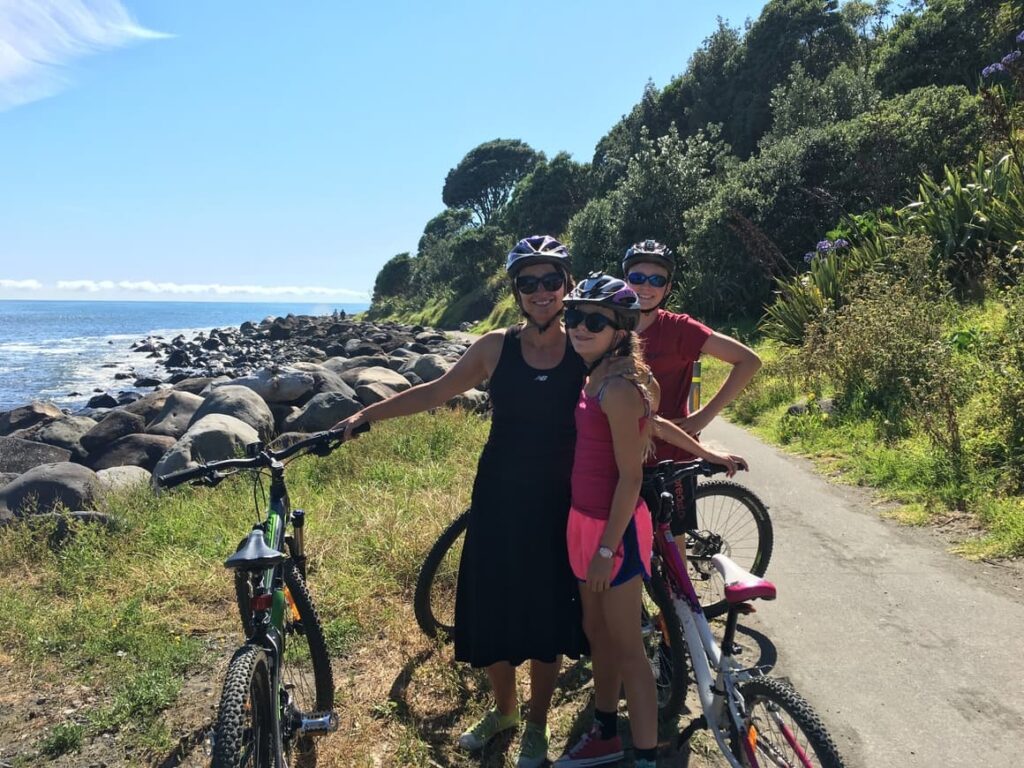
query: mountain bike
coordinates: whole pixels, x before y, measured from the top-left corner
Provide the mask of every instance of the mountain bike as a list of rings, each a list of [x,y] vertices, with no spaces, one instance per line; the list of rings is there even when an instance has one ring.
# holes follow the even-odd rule
[[[776,586],[719,553],[710,556],[710,566],[721,580],[726,616],[721,645],[716,642],[697,593],[670,528],[676,499],[669,489],[681,478],[725,470],[705,462],[679,464],[664,461],[648,478],[658,493],[658,503],[652,508],[655,536],[649,588],[662,612],[650,621],[679,624],[685,645],[675,644],[670,651],[677,657],[687,650],[696,682],[702,711],[680,734],[680,745],[685,747],[696,729],[709,729],[727,763],[735,768],[758,768],[762,766],[840,768],[845,764],[821,719],[787,681],[768,676],[766,667],[745,667],[737,660],[735,641],[739,615],[752,611],[750,604],[754,599],[773,600],[776,596]]]
[[[344,431],[328,430],[299,440],[278,451],[258,443],[248,445],[245,457],[211,462],[156,478],[159,487],[170,488],[187,482],[213,487],[231,475],[244,471],[253,472],[254,490],[267,469],[271,478],[266,518],[257,523],[224,565],[235,572],[235,592],[247,640],[234,654],[228,666],[212,738],[212,768],[283,768],[288,765],[315,761],[314,734],[336,730],[338,722],[334,709],[334,683],[324,632],[306,583],[304,511],[291,509],[284,476],[285,461],[307,454],[326,456],[344,441]],[[357,428],[356,432],[366,431],[368,424]],[[291,536],[285,531],[291,523]]]
[[[752,491],[734,482],[716,481],[697,484],[696,475],[681,478],[673,488],[676,493],[681,514],[675,526],[678,530],[688,520],[693,522],[685,528],[687,553],[700,599],[709,618],[721,615],[726,609],[721,580],[709,563],[713,554],[724,553],[759,576],[765,573],[773,547],[773,530],[767,507]],[[417,579],[414,598],[414,611],[419,628],[430,638],[449,639],[454,629],[454,595],[464,536],[469,520],[468,508],[442,532],[426,556]],[[648,505],[658,503],[655,495]]]

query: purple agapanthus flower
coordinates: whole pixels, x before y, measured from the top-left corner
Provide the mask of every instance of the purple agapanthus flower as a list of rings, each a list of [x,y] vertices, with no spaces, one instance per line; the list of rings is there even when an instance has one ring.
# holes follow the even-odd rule
[[[1016,39],[1016,42],[1020,43],[1024,43],[1024,30],[1023,30],[1017,35]]]
[[[1014,62],[1021,58],[1022,54],[1020,50],[1014,50],[1002,58],[1001,63],[1005,66],[1009,66]]]
[[[833,244],[833,247],[837,249],[850,247],[850,242],[843,238],[836,239]]]
[[[825,239],[818,242],[815,249],[819,252],[826,252],[832,249],[833,244],[830,240]]]
[[[815,252],[808,252],[804,254],[804,259],[805,263],[811,263],[815,256]]]

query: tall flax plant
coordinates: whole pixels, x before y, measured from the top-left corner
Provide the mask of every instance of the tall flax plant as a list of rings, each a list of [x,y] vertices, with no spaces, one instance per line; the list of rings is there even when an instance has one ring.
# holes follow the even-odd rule
[[[821,322],[828,314],[836,312],[846,303],[845,288],[853,277],[870,269],[885,259],[889,253],[891,232],[886,224],[863,235],[847,248],[833,248],[808,255],[809,271],[795,276],[777,278],[776,300],[765,311],[759,326],[765,335],[788,345],[798,346],[802,344],[811,325]]]
[[[898,213],[898,227],[907,233],[925,233],[935,241],[934,265],[943,272],[961,299],[982,298],[985,277],[991,273],[1002,283],[1015,283],[1019,278],[1014,266],[1021,254],[1024,243],[1024,176],[1019,159],[1011,152],[992,164],[981,151],[976,162],[963,174],[947,166],[941,181],[926,176],[921,180],[918,199]]]

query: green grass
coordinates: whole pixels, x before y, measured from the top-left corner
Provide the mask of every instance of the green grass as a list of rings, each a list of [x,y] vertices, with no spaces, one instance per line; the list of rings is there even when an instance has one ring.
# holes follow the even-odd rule
[[[8,620],[0,624],[0,671],[8,688],[20,684],[28,701],[40,690],[62,691],[75,686],[88,686],[95,700],[74,712],[75,723],[34,729],[33,748],[43,755],[64,754],[102,733],[113,733],[132,765],[169,751],[181,727],[172,713],[189,702],[184,682],[198,678],[219,692],[219,670],[241,639],[229,573],[221,565],[256,519],[251,483],[239,476],[214,489],[185,489],[154,496],[147,488],[108,497],[104,508],[121,523],[113,534],[98,527],[82,526],[62,549],[51,549],[48,527],[14,526],[0,529],[0,599],[8,610]],[[396,603],[408,603],[422,557],[439,531],[465,507],[488,422],[476,416],[447,410],[384,424],[323,460],[309,456],[289,465],[287,480],[293,504],[306,509],[310,580],[332,652],[341,658],[396,621]]]
[[[968,558],[1024,556],[1024,499],[1005,489],[1005,472],[986,457],[999,455],[1003,444],[986,425],[997,405],[980,380],[969,402],[960,410],[970,467],[965,488],[954,486],[944,454],[915,426],[902,436],[893,437],[878,419],[850,413],[825,413],[815,404],[830,392],[814,392],[822,383],[811,384],[802,375],[794,352],[770,340],[760,340],[753,344],[765,364],[755,379],[728,409],[728,417],[768,441],[814,460],[820,469],[838,481],[876,488],[882,498],[901,502],[902,506],[889,514],[907,524],[923,525],[966,514],[967,539],[955,549]],[[959,318],[959,326],[983,335],[996,333],[1005,321],[1005,309],[992,301],[982,306],[966,308]],[[713,359],[705,357],[702,375],[705,400],[723,382],[729,367]],[[810,404],[806,414],[788,415],[789,406],[799,402]]]

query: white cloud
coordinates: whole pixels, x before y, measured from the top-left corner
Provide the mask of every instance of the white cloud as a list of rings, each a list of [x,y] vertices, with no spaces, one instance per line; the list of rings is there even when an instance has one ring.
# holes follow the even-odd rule
[[[201,296],[235,296],[239,295],[256,296],[324,297],[347,298],[362,300],[369,299],[366,292],[337,288],[328,288],[320,286],[274,286],[207,284],[180,284],[172,282],[137,281],[85,280],[61,280],[56,283],[56,289],[62,291],[95,293],[104,292],[131,292],[178,296],[184,295]]]
[[[0,289],[29,290],[40,290],[44,287],[38,280],[30,279],[24,280],[0,279]]]
[[[139,26],[118,0],[0,0],[0,111],[53,95],[67,85],[66,68],[70,62],[104,49],[121,47],[136,41],[169,36]]]

